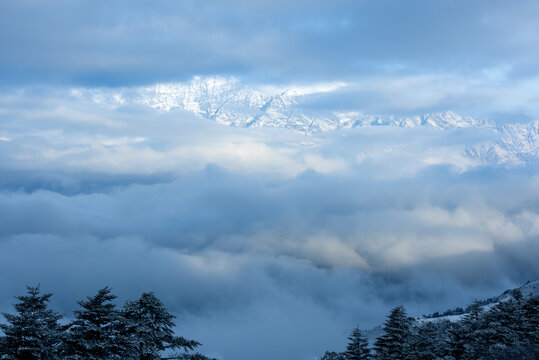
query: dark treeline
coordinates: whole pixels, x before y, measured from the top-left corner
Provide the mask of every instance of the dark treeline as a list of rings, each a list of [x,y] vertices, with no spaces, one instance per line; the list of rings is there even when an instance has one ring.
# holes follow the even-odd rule
[[[2,313],[6,321],[0,325],[3,334],[0,338],[0,359],[41,360],[111,360],[115,359],[140,360],[182,359],[187,360],[214,360],[194,351],[201,344],[194,340],[189,340],[174,334],[174,317],[153,293],[144,293],[138,300],[126,302],[119,310],[113,301],[116,297],[107,286],[95,295],[78,302],[80,308],[74,311],[74,320],[68,323],[60,323],[63,316],[48,308],[48,302],[53,294],[40,294],[39,287],[29,287],[26,295],[16,297],[15,314]],[[507,360],[511,359],[534,360],[539,358],[539,316],[537,311],[539,301],[537,297],[523,297],[519,291],[514,291],[510,297],[492,304],[477,302],[472,305],[455,321],[427,318],[418,320],[408,317],[404,308],[400,305],[392,310],[382,328],[383,332],[371,347],[365,333],[356,327],[349,335],[346,350],[342,352],[326,352],[321,360]]]
[[[201,344],[194,340],[189,340],[174,334],[174,316],[168,312],[161,301],[152,293],[144,293],[138,300],[126,302],[122,309],[117,309],[113,301],[116,297],[107,286],[95,295],[79,301],[80,308],[74,311],[74,320],[66,325],[61,323],[62,316],[49,308],[48,303],[52,294],[40,294],[40,287],[27,287],[27,294],[23,296],[16,296],[15,314],[2,313],[7,322],[0,324],[3,334],[0,338],[0,359],[41,360],[63,359],[68,360],[110,360],[115,359],[138,360],[175,359],[196,360],[213,360],[194,351]]]
[[[400,306],[393,309],[382,327],[383,333],[375,342],[370,348],[366,335],[358,328],[354,329],[348,338],[349,342],[346,351],[340,353],[327,351],[321,360],[439,360],[534,360],[539,359],[539,332],[538,299],[532,296],[524,298],[518,290],[511,297],[490,307],[481,302],[473,303],[457,321],[450,321],[446,319],[431,319],[415,320],[407,316],[404,308]]]

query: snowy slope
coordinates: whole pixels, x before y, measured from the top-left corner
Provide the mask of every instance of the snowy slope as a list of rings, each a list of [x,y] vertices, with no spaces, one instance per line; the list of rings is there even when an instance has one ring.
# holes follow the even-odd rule
[[[515,296],[514,295],[518,290],[525,297],[532,297],[539,298],[539,281],[532,281],[534,282],[529,282],[524,285],[520,287],[515,289],[507,290],[503,293],[497,296],[480,302],[481,307],[486,311],[490,309],[500,302],[507,301]],[[452,322],[461,320],[467,313],[465,309],[462,313],[440,316],[425,316],[419,317],[415,320],[419,322],[432,321],[436,321],[447,320]]]
[[[480,302],[484,310],[487,311],[501,301],[506,301],[513,297],[516,290],[520,290],[521,294],[525,297],[531,296],[537,298],[539,297],[539,281],[533,281],[515,289],[508,290],[497,296]],[[434,317],[432,316],[421,316],[414,319],[417,324],[419,324],[427,322],[444,321],[456,322],[462,320],[467,313],[465,310],[458,314],[439,316]],[[382,326],[380,325],[365,331],[370,344],[374,344],[377,338],[381,336],[384,332]]]
[[[539,159],[539,121],[537,120],[532,122],[523,124],[519,123],[505,125],[499,128],[500,135],[498,139],[491,141],[490,143],[467,147],[466,152],[469,157],[482,160],[489,163],[516,165],[536,161]]]
[[[485,312],[500,302],[510,300],[518,289],[521,293],[525,298],[531,296],[537,298],[539,297],[539,281],[532,281],[518,288],[504,291],[502,294],[480,302],[481,306]],[[420,325],[427,322],[445,321],[456,322],[462,320],[467,314],[466,309],[458,314],[439,316],[434,317],[432,316],[421,316],[414,319],[416,325]],[[381,324],[376,327],[366,330],[365,333],[372,347],[378,337],[384,334],[384,330]]]

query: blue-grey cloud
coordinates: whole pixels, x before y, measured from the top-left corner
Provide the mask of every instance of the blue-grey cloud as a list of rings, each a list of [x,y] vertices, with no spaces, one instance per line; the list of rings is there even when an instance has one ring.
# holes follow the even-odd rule
[[[336,133],[308,136],[281,129],[241,129],[221,126],[182,112],[162,112],[132,105],[113,109],[65,96],[64,90],[34,90],[2,96],[0,155],[0,309],[10,311],[11,296],[23,293],[25,284],[41,283],[44,290],[55,292],[54,306],[68,317],[77,300],[110,284],[122,300],[138,296],[143,291],[155,291],[178,317],[178,332],[204,342],[204,351],[219,357],[272,359],[279,358],[309,359],[329,349],[342,350],[348,330],[357,324],[366,328],[380,323],[390,308],[403,302],[414,316],[464,305],[474,299],[489,296],[539,275],[535,259],[539,229],[539,194],[536,163],[510,169],[466,161],[461,155],[464,144],[489,141],[493,129],[441,130],[425,128],[408,129],[385,127],[359,128]],[[261,341],[271,335],[284,346],[274,347]]]
[[[141,291],[154,290],[180,318],[178,331],[206,343],[205,349],[216,355],[239,358],[311,358],[329,348],[342,349],[347,330],[359,323],[364,328],[380,323],[391,306],[404,303],[412,314],[428,313],[465,304],[475,298],[489,296],[539,275],[534,255],[537,251],[539,199],[529,195],[537,193],[535,174],[500,171],[459,175],[443,169],[433,169],[409,179],[378,181],[309,173],[283,183],[231,174],[221,169],[209,168],[182,177],[168,183],[123,186],[85,194],[65,195],[49,191],[3,191],[0,195],[0,284],[2,291],[2,310],[10,310],[10,296],[22,292],[24,284],[41,283],[44,290],[55,292],[55,306],[68,316],[76,301],[106,284],[113,287],[122,300],[136,297]],[[283,346],[277,348],[260,341],[273,333]],[[495,179],[485,183],[486,175]],[[280,332],[284,327],[294,332]]]
[[[537,76],[537,22],[533,19],[538,10],[536,2],[523,0],[508,3],[503,1],[449,1],[435,2],[419,0],[406,2],[374,1],[328,3],[319,1],[265,2],[228,1],[224,2],[167,1],[149,5],[144,2],[83,2],[50,1],[46,3],[31,1],[5,2],[1,4],[1,49],[3,54],[0,65],[4,82],[62,82],[110,85],[140,83],[189,78],[195,74],[228,73],[259,80],[326,79],[347,79],[366,74],[457,73],[465,75],[502,66],[509,66],[509,76],[524,77]]]

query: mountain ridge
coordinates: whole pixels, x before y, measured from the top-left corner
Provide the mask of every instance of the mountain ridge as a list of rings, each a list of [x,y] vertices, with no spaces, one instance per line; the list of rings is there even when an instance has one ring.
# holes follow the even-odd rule
[[[302,107],[302,103],[310,94],[327,91],[323,89],[305,90],[292,88],[286,89],[258,90],[244,85],[235,77],[195,77],[189,81],[176,83],[162,83],[144,87],[112,89],[71,89],[70,96],[79,99],[90,99],[93,103],[113,109],[132,104],[148,106],[158,111],[171,112],[178,110],[190,112],[198,117],[227,126],[246,128],[279,128],[292,130],[307,135],[314,135],[342,130],[372,126],[382,126],[402,128],[416,128],[423,127],[441,130],[472,129],[493,129],[493,137],[487,141],[477,144],[464,144],[463,155],[484,164],[494,164],[511,167],[539,161],[539,119],[528,123],[512,123],[500,125],[486,118],[477,120],[470,116],[463,116],[452,111],[406,116],[368,114],[362,111],[344,111],[314,110]]]
[[[495,127],[495,124],[487,119],[476,120],[469,116],[463,116],[451,111],[408,116],[381,115],[371,114],[360,111],[313,111],[300,106],[305,97],[311,94],[292,89],[287,89],[270,92],[253,89],[243,85],[233,77],[196,77],[189,81],[181,83],[163,83],[150,86],[137,88],[133,91],[102,89],[72,89],[71,95],[78,97],[90,97],[93,102],[112,108],[116,108],[129,103],[146,105],[157,110],[165,111],[182,110],[191,112],[200,117],[225,125],[241,127],[272,127],[290,129],[309,134],[366,126],[391,126],[408,128],[412,127],[425,126],[441,129],[476,127]]]

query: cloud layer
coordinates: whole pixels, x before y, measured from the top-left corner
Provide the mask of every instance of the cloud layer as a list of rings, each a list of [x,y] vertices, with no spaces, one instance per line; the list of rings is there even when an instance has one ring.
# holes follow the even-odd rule
[[[332,107],[336,105],[361,107],[374,112],[426,112],[451,110],[479,116],[538,118],[537,99],[539,73],[537,43],[538,26],[534,16],[539,10],[534,0],[502,1],[437,1],[417,0],[400,3],[389,1],[342,1],[337,4],[320,1],[257,1],[255,5],[245,1],[163,1],[150,6],[144,2],[79,1],[75,4],[61,0],[44,3],[25,0],[16,2],[3,2],[0,6],[0,50],[4,56],[0,60],[0,71],[4,85],[54,84],[117,86],[186,80],[195,75],[230,74],[252,84],[310,84],[320,82],[342,82],[353,84],[336,95],[315,103]]]
[[[206,352],[222,358],[245,359],[310,359],[329,349],[342,350],[348,329],[358,324],[365,329],[380,323],[392,305],[405,304],[413,315],[440,311],[491,295],[539,276],[535,257],[539,235],[539,183],[535,164],[510,169],[481,165],[461,157],[465,144],[488,139],[488,129],[442,130],[426,128],[362,128],[311,137],[281,129],[243,129],[223,127],[182,112],[161,112],[134,106],[111,109],[65,96],[66,90],[49,88],[6,94],[2,99],[0,222],[0,269],[1,309],[10,311],[11,295],[23,293],[25,284],[41,283],[44,290],[55,292],[55,306],[68,317],[77,300],[109,284],[122,300],[138,296],[143,291],[154,290],[179,317],[179,333],[202,341]]]
[[[150,5],[140,1],[115,3],[88,1],[73,3],[58,1],[43,3],[28,1],[2,4],[2,27],[4,54],[0,68],[14,80],[29,79],[33,82],[39,79],[87,80],[108,83],[112,81],[139,82],[164,80],[184,75],[215,73],[257,73],[267,78],[272,73],[287,80],[297,77],[339,77],[378,69],[380,73],[418,71],[467,71],[501,66],[518,67],[511,75],[518,78],[525,69],[537,75],[536,35],[538,31],[534,16],[537,11],[537,3],[524,0],[509,4],[503,1],[459,1],[436,3],[420,0],[403,3],[384,1],[347,1],[331,4],[321,1],[259,1],[255,4],[235,0],[223,2],[166,1]],[[26,76],[17,70],[31,70]]]

